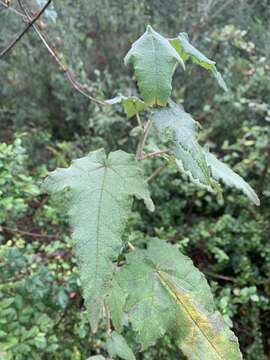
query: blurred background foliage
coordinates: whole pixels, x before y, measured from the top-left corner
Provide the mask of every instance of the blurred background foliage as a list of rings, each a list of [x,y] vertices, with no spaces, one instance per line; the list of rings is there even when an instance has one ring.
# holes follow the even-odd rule
[[[194,65],[184,73],[179,69],[175,75],[173,97],[195,116],[204,129],[201,141],[207,140],[210,147],[251,183],[261,197],[261,208],[255,208],[237,191],[225,189],[224,203],[209,193],[197,189],[172,168],[163,173],[150,185],[157,212],[150,214],[137,202],[125,236],[136,246],[143,247],[149,238],[155,236],[175,244],[194,260],[195,264],[205,273],[216,297],[217,306],[237,334],[246,360],[266,360],[270,358],[270,247],[269,243],[270,217],[270,103],[270,62],[270,5],[268,0],[166,0],[82,0],[78,2],[61,0],[54,3],[38,23],[64,63],[69,65],[78,79],[93,96],[103,99],[112,97],[120,92],[128,95],[137,91],[130,69],[123,66],[123,58],[131,43],[144,31],[146,24],[150,23],[158,32],[171,36],[186,30],[196,46],[217,62],[230,89],[229,93],[223,93],[208,74]],[[11,53],[0,59],[0,278],[0,360],[71,359],[84,360],[90,355],[104,353],[104,323],[97,334],[91,334],[84,312],[75,260],[71,249],[70,230],[65,210],[65,199],[62,195],[50,199],[39,192],[40,180],[51,170],[58,166],[67,166],[72,159],[100,147],[112,150],[120,148],[133,153],[137,139],[129,134],[136,122],[132,119],[127,121],[121,108],[100,107],[73,90],[33,31],[29,31]],[[130,331],[126,334],[139,359],[183,359],[170,338],[166,336],[154,347],[142,354]],[[0,49],[4,48],[25,25],[23,19],[4,7],[0,4]],[[27,4],[34,12],[45,3],[41,0],[27,0]],[[160,160],[150,160],[145,165],[145,172],[150,175]],[[17,2],[11,0],[11,6],[19,10]]]

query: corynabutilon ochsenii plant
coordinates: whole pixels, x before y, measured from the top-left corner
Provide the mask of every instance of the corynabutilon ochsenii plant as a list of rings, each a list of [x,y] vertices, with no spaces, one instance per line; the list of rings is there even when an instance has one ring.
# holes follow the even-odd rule
[[[172,77],[178,64],[184,69],[188,60],[206,69],[217,81],[221,88],[227,91],[226,85],[214,62],[206,57],[191,44],[186,33],[180,33],[176,38],[170,39],[165,38],[148,26],[146,31],[132,46],[125,58],[125,63],[133,65],[141,97],[120,95],[104,102],[109,105],[121,103],[128,118],[135,116],[138,121],[139,136],[137,149],[134,155],[119,150],[106,154],[105,149],[99,149],[82,158],[74,160],[68,168],[55,170],[49,174],[43,185],[43,191],[54,193],[69,188],[69,214],[73,232],[72,236],[79,269],[85,303],[92,330],[96,331],[102,316],[106,317],[108,325],[106,348],[110,359],[115,356],[129,360],[136,358],[121,332],[130,325],[136,334],[136,341],[140,343],[142,351],[155,344],[157,340],[166,333],[171,334],[188,359],[197,360],[237,360],[242,358],[237,339],[215,307],[213,298],[208,284],[203,274],[195,268],[191,260],[180,252],[177,247],[157,239],[150,240],[146,249],[136,249],[131,245],[123,244],[122,236],[130,214],[134,197],[143,201],[149,211],[154,212],[154,205],[151,199],[148,184],[143,173],[143,162],[154,156],[159,156],[167,166],[174,166],[187,175],[190,180],[198,186],[214,193],[221,194],[220,180],[243,191],[254,204],[259,205],[259,199],[251,187],[238,175],[198,142],[198,123],[178,104],[170,98],[172,89]],[[155,151],[146,153],[144,149],[147,138],[151,131],[156,131],[160,143],[155,144]],[[91,358],[104,359],[100,354]],[[166,141],[166,149],[160,148]],[[142,120],[140,114],[141,110],[144,115]],[[118,261],[121,254],[121,265]]]

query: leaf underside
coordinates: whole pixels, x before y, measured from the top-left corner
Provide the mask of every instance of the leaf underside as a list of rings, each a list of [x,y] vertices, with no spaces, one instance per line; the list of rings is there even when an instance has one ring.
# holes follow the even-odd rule
[[[124,59],[125,64],[130,63],[134,66],[136,78],[137,78],[139,88],[145,103],[150,106],[156,105],[165,106],[171,93],[172,87],[171,83],[174,70],[179,62],[184,68],[184,64],[182,59],[174,48],[170,44],[168,40],[153,30],[151,26],[148,26],[146,32],[134,43]]]
[[[242,359],[237,340],[232,331],[227,327],[219,313],[215,311],[213,298],[205,277],[195,268],[191,260],[179,252],[176,247],[156,239],[150,242],[147,250],[135,250],[127,256],[127,265],[120,270],[116,275],[121,286],[128,294],[126,309],[131,323],[137,334],[137,339],[144,349],[153,344],[168,331],[174,334],[178,342],[179,346],[187,357],[192,360],[238,360]]]
[[[187,61],[191,56],[192,62],[202,67],[210,72],[216,79],[219,85],[223,90],[228,91],[226,84],[221,74],[216,67],[216,63],[208,58],[191,44],[188,37],[187,33],[180,33],[177,37],[173,39],[169,39],[170,44],[172,45],[184,61]]]
[[[122,247],[122,236],[131,208],[133,196],[144,200],[148,208],[153,211],[154,207],[150,197],[146,182],[144,181],[142,169],[133,156],[122,151],[111,152],[107,158],[104,148],[91,153],[87,156],[73,161],[70,167],[65,169],[58,169],[49,174],[43,185],[43,191],[54,193],[69,187],[70,194],[69,216],[73,229],[73,238],[76,256],[79,266],[84,298],[88,312],[92,330],[96,331],[98,322],[104,299],[111,287],[111,280],[114,269],[113,261],[118,257]]]
[[[153,123],[160,135],[168,140],[170,149],[175,158],[176,163],[180,171],[187,175],[194,184],[209,191],[219,193],[221,189],[218,181],[221,180],[229,186],[232,186],[240,190],[256,205],[260,204],[259,198],[249,184],[225,164],[219,160],[205,148],[200,145],[197,140],[197,124],[190,114],[186,113],[182,107],[169,100],[169,106],[161,109],[153,109],[152,114]]]

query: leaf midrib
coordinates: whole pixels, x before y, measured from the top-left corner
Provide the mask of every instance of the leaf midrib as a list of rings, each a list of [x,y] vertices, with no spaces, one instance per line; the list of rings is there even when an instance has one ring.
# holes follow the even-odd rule
[[[102,180],[102,184],[100,190],[100,194],[98,204],[97,218],[96,235],[96,255],[95,272],[95,276],[94,281],[95,287],[97,282],[97,278],[99,263],[99,252],[100,248],[99,244],[100,238],[100,228],[101,214],[103,195],[105,187],[105,181],[107,173],[108,168],[105,165],[104,167],[103,176]]]
[[[157,67],[157,61],[156,48],[154,42],[154,38],[153,34],[149,35],[151,36],[152,50],[153,48],[154,56],[155,72],[156,75],[157,75],[158,70]],[[156,76],[155,77],[155,82],[154,80],[155,88],[155,105],[158,105],[158,101],[157,90],[158,90],[157,83],[157,76]]]
[[[183,307],[194,324],[199,330],[214,350],[218,357],[222,360],[226,360],[219,353],[216,347],[215,346],[210,340],[207,335],[200,326],[197,321],[193,317],[189,310],[185,304],[177,294],[174,289],[172,285],[168,283],[164,277],[162,276],[161,272],[157,270],[157,273],[161,281],[165,287],[172,295],[176,300],[180,302]]]

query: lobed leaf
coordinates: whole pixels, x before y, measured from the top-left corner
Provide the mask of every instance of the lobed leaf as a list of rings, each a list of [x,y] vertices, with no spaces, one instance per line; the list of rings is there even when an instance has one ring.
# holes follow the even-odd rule
[[[216,67],[216,63],[208,58],[191,44],[189,41],[188,34],[186,33],[180,33],[177,38],[169,39],[170,43],[175,49],[184,61],[187,61],[191,57],[193,63],[197,64],[202,67],[211,72],[216,79],[218,83],[223,90],[228,91],[227,86],[221,74]]]
[[[195,268],[191,260],[179,252],[176,247],[159,240],[151,240],[147,250],[135,250],[127,256],[127,265],[120,270],[116,275],[121,286],[128,295],[126,307],[130,321],[137,334],[137,338],[144,348],[154,344],[156,340],[169,331],[174,333],[178,340],[179,346],[187,357],[192,360],[238,360],[242,359],[237,339],[233,333],[227,326],[219,313],[215,310],[213,298],[205,277]]]
[[[70,204],[69,214],[71,223],[73,227],[73,237],[76,255],[79,267],[85,301],[93,331],[96,330],[99,317],[103,304],[104,299],[109,290],[112,276],[114,269],[113,262],[120,253],[122,245],[121,238],[129,215],[132,202],[132,196],[143,199],[149,210],[154,211],[154,206],[150,197],[146,182],[144,181],[142,169],[139,163],[135,160],[134,156],[121,151],[112,152],[107,157],[104,150],[100,149],[91,153],[85,157],[73,161],[70,167],[65,169],[58,169],[48,175],[42,190],[53,193],[60,191],[66,188],[70,188]]]
[[[152,27],[148,25],[145,33],[134,43],[124,59],[125,64],[130,63],[134,66],[136,78],[137,78],[139,88],[145,103],[150,106],[156,105],[165,106],[171,93],[172,87],[171,83],[174,71],[178,63],[180,63],[184,69],[184,63],[183,61],[177,52],[170,44],[168,40],[156,32]]]

